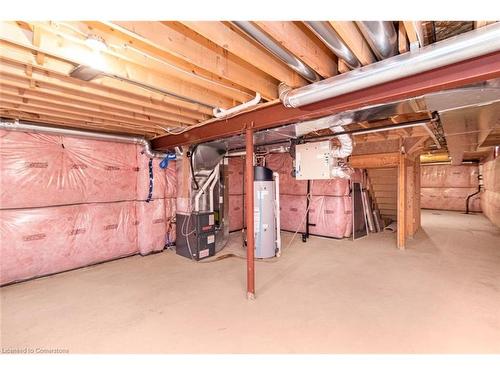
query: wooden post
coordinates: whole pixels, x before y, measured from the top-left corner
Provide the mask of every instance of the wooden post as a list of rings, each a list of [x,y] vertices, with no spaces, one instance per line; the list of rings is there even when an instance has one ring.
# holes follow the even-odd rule
[[[401,151],[399,156],[398,175],[398,184],[397,207],[397,245],[398,249],[404,249],[406,240],[406,174],[406,161],[405,154]]]
[[[253,128],[248,127],[245,134],[246,146],[245,173],[246,177],[245,186],[246,190],[245,201],[247,232],[247,299],[255,299],[255,280],[254,257],[254,172],[253,159],[254,151]]]

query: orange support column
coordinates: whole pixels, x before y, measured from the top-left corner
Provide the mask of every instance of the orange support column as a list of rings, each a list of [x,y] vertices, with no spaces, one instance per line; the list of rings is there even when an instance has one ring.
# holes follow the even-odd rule
[[[246,177],[245,188],[246,192],[245,199],[246,220],[247,228],[247,299],[255,299],[255,282],[254,241],[254,170],[253,161],[254,149],[253,128],[247,128],[245,136],[246,145],[245,173]]]

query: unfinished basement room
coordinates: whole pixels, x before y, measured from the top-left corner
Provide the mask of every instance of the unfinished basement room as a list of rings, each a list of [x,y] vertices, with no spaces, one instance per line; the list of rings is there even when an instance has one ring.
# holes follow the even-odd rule
[[[239,21],[78,21],[24,20],[0,21],[0,237],[1,353],[173,354],[454,353],[500,354],[500,21]]]

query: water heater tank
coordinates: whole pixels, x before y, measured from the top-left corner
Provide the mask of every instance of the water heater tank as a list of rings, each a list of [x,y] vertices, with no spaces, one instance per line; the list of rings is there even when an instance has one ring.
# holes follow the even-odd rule
[[[255,257],[260,258],[266,258],[275,257],[277,250],[277,237],[276,216],[280,214],[276,210],[276,188],[272,170],[268,168],[259,166],[254,166],[254,225],[255,247]]]

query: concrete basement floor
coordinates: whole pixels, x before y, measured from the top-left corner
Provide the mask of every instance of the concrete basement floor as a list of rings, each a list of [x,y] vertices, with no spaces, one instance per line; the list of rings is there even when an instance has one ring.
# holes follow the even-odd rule
[[[257,299],[249,302],[245,297],[245,261],[231,258],[209,264],[196,264],[169,251],[145,257],[136,256],[91,267],[1,288],[1,348],[52,348],[67,349],[72,353],[491,353],[500,353],[500,231],[481,215],[466,215],[452,212],[422,211],[423,228],[402,252],[395,248],[395,235],[390,233],[375,234],[356,241],[312,238],[304,245],[298,235],[293,244],[277,262],[256,263]],[[240,234],[232,234],[229,251],[242,251]],[[284,245],[288,244],[292,234],[284,233]]]

